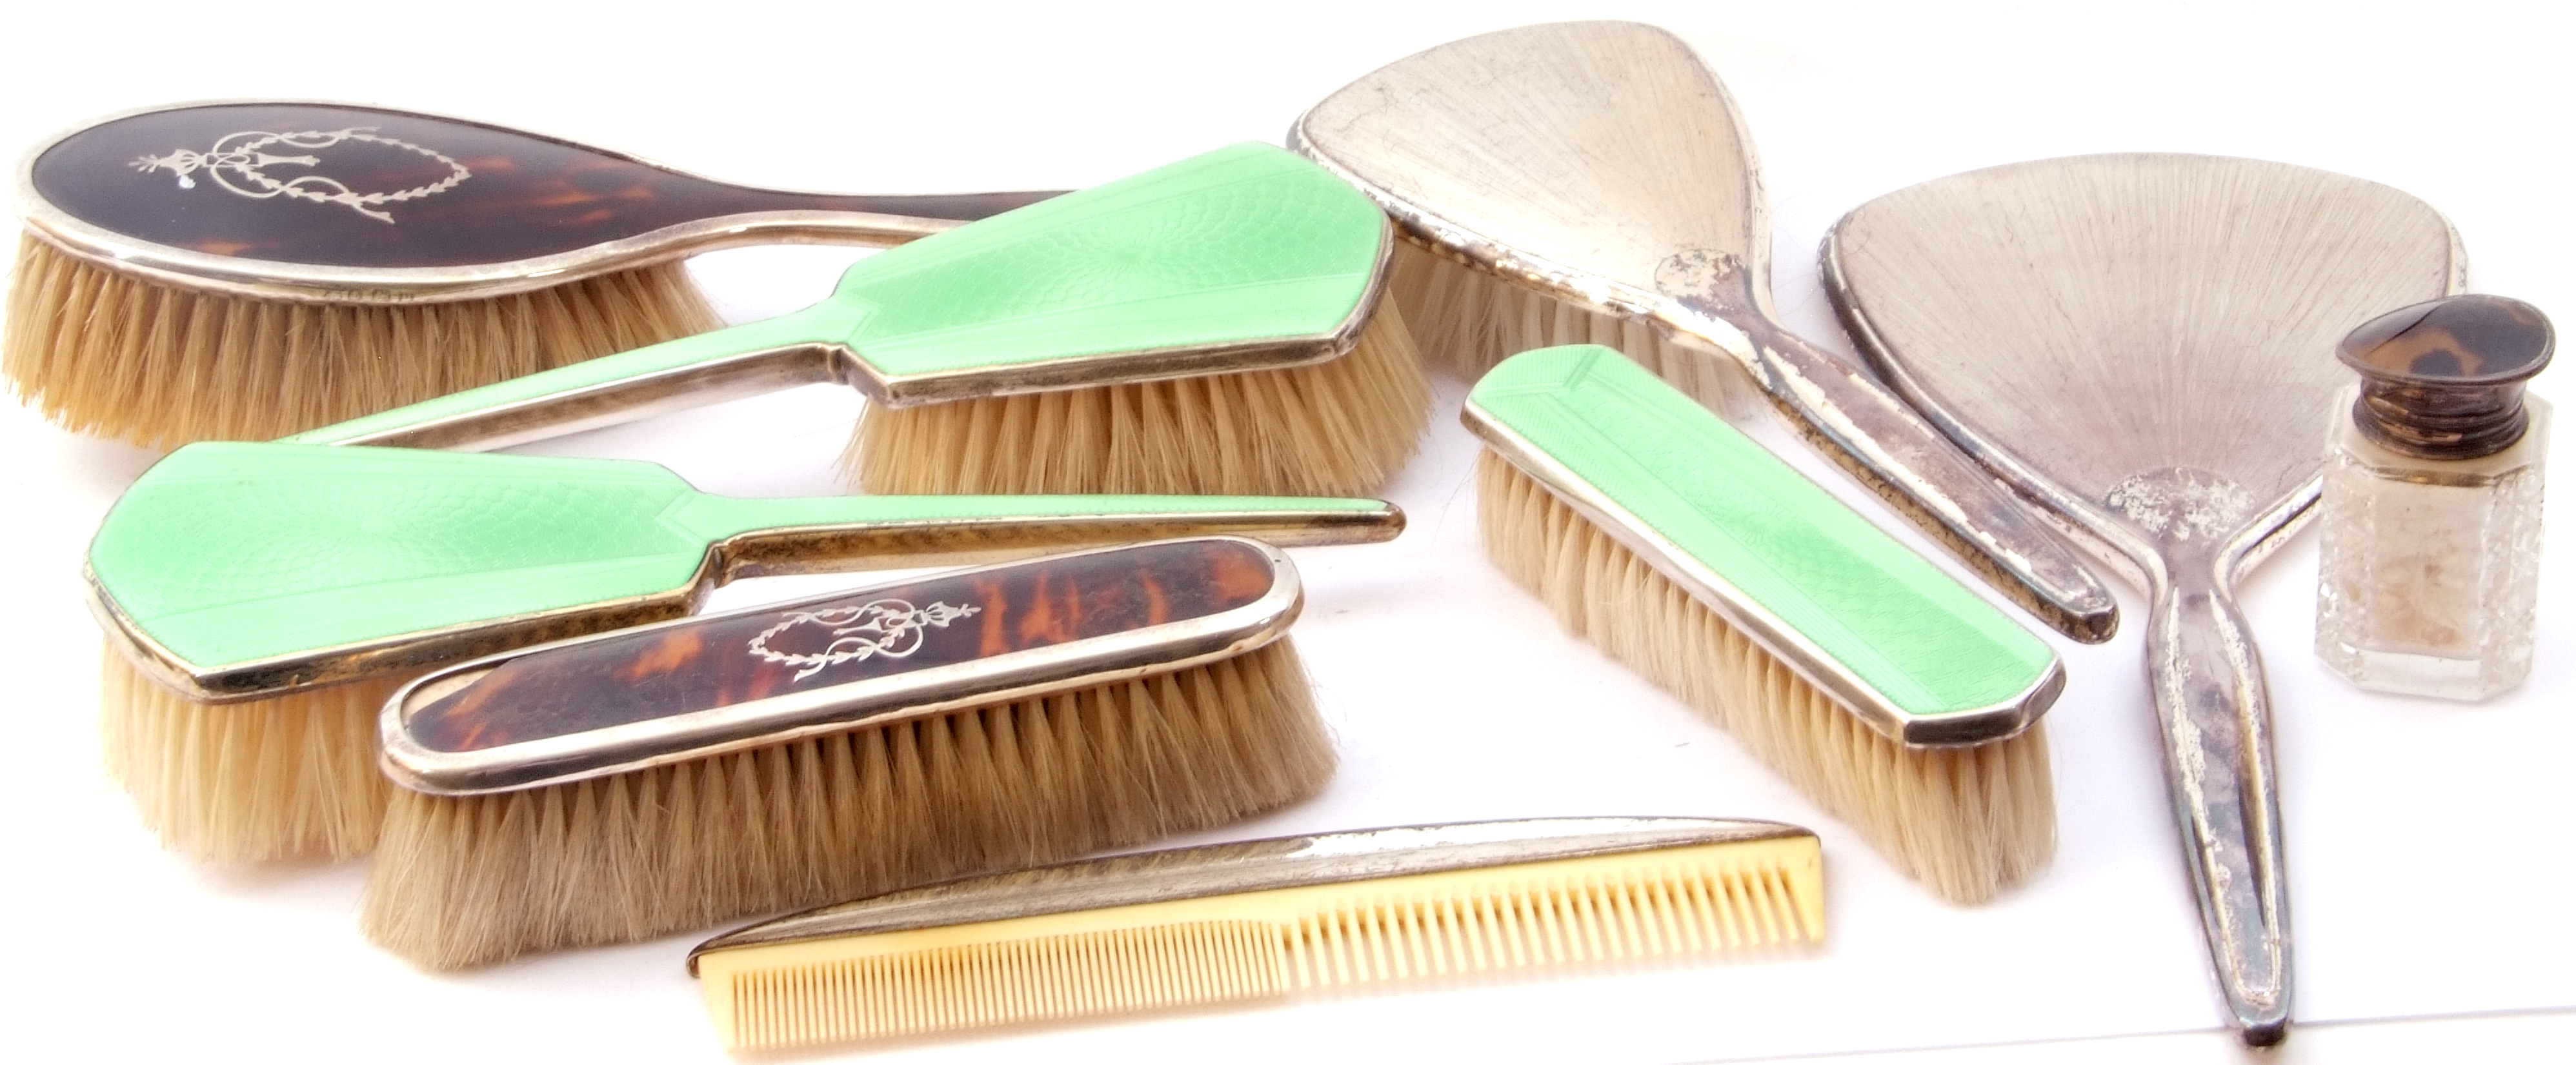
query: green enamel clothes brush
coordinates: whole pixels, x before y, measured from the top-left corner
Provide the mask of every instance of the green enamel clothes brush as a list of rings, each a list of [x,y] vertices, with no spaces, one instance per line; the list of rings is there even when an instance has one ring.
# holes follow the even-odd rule
[[[1314,165],[1274,147],[1245,143],[1028,207],[875,255],[850,267],[832,298],[803,311],[566,367],[298,435],[293,442],[493,447],[788,385],[837,380],[869,397],[848,464],[867,492],[1116,492],[1345,495],[1375,490],[1411,453],[1428,416],[1428,389],[1403,328],[1380,299],[1392,237],[1387,221],[1368,199]]]
[[[30,402],[67,427],[165,447],[205,438],[264,439],[720,326],[676,259],[707,250],[758,243],[896,244],[1045,198],[1046,193],[851,197],[726,185],[632,156],[498,126],[386,108],[297,101],[222,101],[159,106],[96,119],[37,144],[18,164],[13,205],[25,230],[11,282],[0,364]]]
[[[427,676],[396,695],[382,712],[386,770],[402,785],[389,807],[362,920],[371,939],[436,969],[484,964],[531,951],[625,941],[758,913],[1051,861],[1238,819],[1310,795],[1331,773],[1332,748],[1285,632],[1303,604],[1295,569],[1276,548],[1243,539],[1207,538],[1141,544],[937,575],[865,591],[655,625],[496,656]]]
[[[1710,716],[1827,809],[1850,822],[1897,865],[1951,900],[1977,902],[2045,865],[2054,850],[2055,822],[2046,741],[2037,721],[2063,688],[2063,668],[2046,644],[1694,402],[1611,349],[1585,345],[1524,352],[1489,371],[1471,391],[1463,418],[1491,449],[1479,459],[1479,517],[1487,552],[1506,573],[1550,603],[1561,623]]]
[[[1197,532],[1243,532],[1294,545],[1384,540],[1401,529],[1401,513],[1377,500],[1198,497],[855,497],[738,500],[701,494],[659,465],[624,461],[243,443],[185,446],[147,471],[105,517],[87,555],[91,605],[110,641],[102,693],[103,742],[113,771],[169,844],[217,861],[362,854],[375,838],[385,787],[377,771],[373,717],[395,686],[432,668],[509,648],[683,615],[715,585],[744,576],[937,563]]]

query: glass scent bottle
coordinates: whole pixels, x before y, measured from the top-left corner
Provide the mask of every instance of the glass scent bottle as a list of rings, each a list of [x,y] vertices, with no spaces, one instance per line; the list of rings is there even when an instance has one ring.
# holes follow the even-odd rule
[[[2334,418],[2325,458],[2316,648],[2322,659],[2354,684],[2372,690],[2475,700],[2512,688],[2527,676],[2532,660],[2549,405],[2523,393],[2523,383],[2548,363],[2555,341],[2548,319],[2528,303],[2494,296],[2457,296],[2404,308],[2364,323],[2341,342],[2337,356],[2362,375]]]

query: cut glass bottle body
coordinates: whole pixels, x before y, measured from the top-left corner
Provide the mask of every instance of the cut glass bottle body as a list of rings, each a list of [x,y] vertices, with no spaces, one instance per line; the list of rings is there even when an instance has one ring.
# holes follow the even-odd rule
[[[2349,416],[2350,394],[2336,416],[2327,449],[2321,516],[2323,526],[2316,650],[2333,669],[2365,689],[2467,700],[2482,699],[2520,684],[2531,670],[2542,521],[2543,480],[2550,412],[2545,400],[2525,397],[2530,426],[2516,444],[2493,455],[2463,460],[2422,459],[2400,454],[2367,439]]]

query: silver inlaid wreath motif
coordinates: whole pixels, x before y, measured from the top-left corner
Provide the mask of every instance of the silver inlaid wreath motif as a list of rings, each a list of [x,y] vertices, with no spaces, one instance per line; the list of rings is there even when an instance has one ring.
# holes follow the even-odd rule
[[[935,603],[923,608],[901,599],[881,599],[855,607],[789,612],[784,620],[755,636],[749,643],[750,653],[767,662],[802,667],[793,679],[799,681],[833,665],[875,657],[902,658],[914,653],[922,645],[926,627],[946,627],[951,621],[978,613],[979,607]],[[829,628],[833,641],[814,653],[781,652],[769,646],[770,639],[807,624]]]
[[[201,171],[226,190],[248,198],[263,199],[281,196],[318,203],[346,205],[360,214],[391,224],[395,219],[380,206],[429,196],[448,190],[472,175],[466,166],[447,155],[419,145],[373,133],[374,127],[356,127],[342,130],[283,133],[248,131],[221,136],[205,153],[182,148],[164,155],[140,157],[129,164],[145,174],[165,169],[175,174],[181,189],[197,187],[192,175]],[[451,172],[440,181],[396,191],[359,193],[336,179],[318,174],[303,174],[283,181],[264,172],[264,167],[320,165],[318,155],[273,155],[263,150],[274,146],[310,150],[324,149],[345,142],[364,142],[410,151],[446,165]]]

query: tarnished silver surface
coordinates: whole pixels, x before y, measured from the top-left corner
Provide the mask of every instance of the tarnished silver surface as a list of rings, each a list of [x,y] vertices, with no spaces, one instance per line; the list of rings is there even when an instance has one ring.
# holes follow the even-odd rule
[[[2046,712],[2064,689],[2063,664],[2053,656],[2045,673],[2027,688],[1995,704],[1931,716],[1910,713],[1726,577],[1699,560],[1536,445],[1484,411],[1471,397],[1461,414],[1465,425],[1502,457],[1683,590],[1879,734],[1911,746],[1963,746],[2005,739],[2023,732]]]
[[[1738,361],[1806,436],[2016,601],[2072,638],[2099,643],[2116,628],[2116,605],[2108,591],[2031,511],[1875,381],[1787,330],[1771,306],[1768,214],[1752,148],[1725,88],[1682,41],[1661,29],[1634,23],[1586,22],[1521,27],[1446,44],[1389,65],[1337,91],[1298,119],[1290,145],[1370,194],[1413,239],[1469,266],[1595,310],[1698,338]],[[1695,388],[1705,374],[1675,384]]]
[[[1973,455],[2061,514],[2151,594],[2147,670],[2166,745],[2169,783],[2221,986],[2248,1043],[2277,1042],[2289,1021],[2291,951],[2267,704],[2258,651],[2232,597],[2238,576],[2280,545],[2317,500],[2322,435],[2349,372],[2335,360],[2335,345],[2350,328],[2382,312],[2458,290],[2466,260],[2446,219],[2414,197],[2382,185],[2286,164],[2201,156],[2136,154],[2042,160],[1956,175],[1886,195],[1851,212],[1828,234],[1823,253],[1828,288],[1860,348],[1901,391]]]
[[[692,973],[700,956],[711,951],[1252,892],[1639,851],[1813,835],[1806,829],[1776,822],[1665,817],[1593,817],[1482,822],[1389,828],[1215,844],[1093,859],[1035,869],[979,876],[857,900],[756,924],[708,940],[690,951]]]
[[[186,289],[281,301],[341,304],[411,304],[505,296],[731,247],[784,244],[829,244],[888,247],[955,228],[965,221],[856,211],[770,210],[701,219],[572,251],[509,262],[447,267],[371,268],[290,263],[211,254],[140,239],[75,218],[37,194],[31,172],[38,158],[59,142],[95,126],[145,113],[226,104],[302,104],[379,107],[347,101],[225,98],[156,105],[93,118],[42,139],[21,155],[12,171],[12,205],[26,230],[62,252],[103,268]],[[550,140],[668,172],[711,181],[649,158],[523,130],[509,130],[535,139]],[[1057,192],[982,194],[992,213]],[[443,115],[412,111],[445,121],[490,125]]]
[[[865,589],[593,635],[479,659],[432,673],[407,684],[389,700],[379,720],[383,768],[398,785],[436,795],[467,795],[559,784],[769,745],[866,724],[876,726],[947,712],[961,707],[1007,701],[1170,672],[1241,654],[1281,637],[1302,608],[1302,587],[1293,563],[1279,549],[1254,541],[1238,541],[1267,557],[1274,578],[1268,591],[1253,602],[1221,613],[908,672],[851,681],[693,712],[471,751],[442,751],[423,746],[404,725],[410,713],[466,688],[502,664],[608,640],[648,637],[672,629],[699,627],[749,614],[779,614],[809,603],[845,601],[869,593]],[[1041,564],[1125,547],[1062,555]]]
[[[103,633],[134,667],[191,701],[213,704],[258,700],[451,665],[540,643],[620,630],[686,616],[719,585],[740,578],[947,564],[970,565],[1080,548],[1197,536],[1238,535],[1288,547],[1384,542],[1402,533],[1406,520],[1400,508],[1387,504],[1372,510],[1138,512],[1100,515],[1036,515],[785,527],[740,534],[710,546],[705,561],[685,586],[663,593],[491,619],[247,662],[207,665],[189,661],[156,641],[117,605],[114,594],[84,565],[85,598]]]

